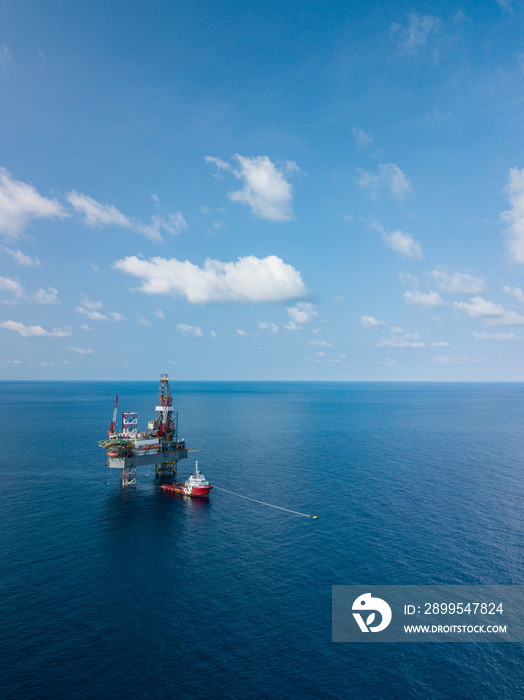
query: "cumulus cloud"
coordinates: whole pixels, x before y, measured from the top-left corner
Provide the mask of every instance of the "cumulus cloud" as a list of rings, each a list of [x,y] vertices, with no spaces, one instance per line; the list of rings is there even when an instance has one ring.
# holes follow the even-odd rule
[[[450,345],[450,343],[446,341],[436,341],[431,343],[431,347],[449,347]]]
[[[384,322],[378,320],[373,317],[368,315],[363,315],[365,316],[361,316],[360,321],[361,326],[366,327],[373,327],[377,328],[378,327],[388,325]]]
[[[391,33],[399,35],[399,48],[408,53],[415,53],[426,45],[431,35],[436,35],[441,29],[441,19],[428,15],[421,15],[417,13],[411,13],[408,18],[407,25],[403,26],[397,23],[391,24]]]
[[[25,266],[38,266],[41,264],[40,260],[36,257],[32,258],[26,255],[19,250],[13,250],[3,245],[3,250],[10,255],[17,264]]]
[[[7,293],[10,297],[0,299],[0,303],[13,304],[22,301],[27,301],[41,305],[53,305],[58,304],[58,290],[49,286],[47,289],[40,288],[35,293],[28,293],[20,283],[15,279],[4,277],[0,277],[0,293]]]
[[[430,273],[433,278],[440,289],[447,292],[455,294],[460,294],[477,295],[481,293],[485,290],[486,286],[485,281],[470,274],[456,272],[452,273],[444,268],[437,267]]]
[[[176,327],[184,336],[189,337],[199,337],[197,338],[203,337],[203,332],[199,327],[193,326],[186,324],[177,324]]]
[[[70,350],[68,351],[74,352],[81,355],[92,354],[94,353],[93,349],[88,348],[70,347],[66,349]]]
[[[434,291],[424,292],[417,290],[409,291],[404,292],[404,298],[409,305],[417,305],[423,307],[434,307],[442,305],[444,302],[440,295]]]
[[[295,305],[287,308],[287,312],[293,324],[297,324],[300,325],[314,322],[318,314],[313,304],[306,302],[299,302]]]
[[[111,204],[102,204],[86,195],[73,191],[67,195],[68,200],[75,210],[84,216],[85,223],[90,226],[97,227],[116,225],[140,233],[150,240],[163,240],[162,231],[175,235],[188,227],[183,215],[179,212],[165,217],[153,216],[150,224],[144,224],[137,220],[126,216]]]
[[[384,239],[386,246],[398,253],[407,257],[415,259],[421,259],[423,256],[422,248],[419,242],[415,241],[412,236],[401,231],[397,230],[389,234],[384,234]]]
[[[41,288],[34,293],[31,298],[36,303],[42,305],[53,305],[58,304],[58,290],[52,287],[48,287],[45,289]]]
[[[230,172],[243,183],[243,189],[228,193],[230,201],[248,205],[256,216],[273,221],[285,221],[293,218],[293,211],[291,206],[293,189],[291,184],[287,181],[281,169],[280,171],[267,156],[246,157],[236,154],[232,157],[237,164],[233,165],[215,157],[209,156],[205,159],[208,164],[214,164],[218,169]],[[300,171],[296,163],[288,161],[284,169],[289,173]]]
[[[410,192],[412,188],[409,180],[400,168],[395,163],[389,163],[385,164],[379,164],[379,173],[375,174],[359,169],[360,174],[357,182],[359,186],[368,190],[373,198],[377,193],[379,189],[386,189],[396,200],[401,200],[405,198],[406,194]]]
[[[28,326],[21,323],[10,320],[0,322],[0,328],[3,328],[17,332],[23,337],[29,337],[33,336],[44,337],[46,336],[51,337],[67,337],[71,335],[71,332],[67,329],[61,329],[55,328],[50,331],[48,331],[38,325],[32,325]]]
[[[55,218],[64,218],[68,214],[56,199],[48,199],[42,196],[31,186],[23,182],[14,180],[5,168],[0,168],[0,234],[4,234],[6,237],[15,238],[21,234],[26,226],[34,219]]]
[[[464,302],[453,302],[456,309],[465,311],[471,318],[481,318],[486,325],[495,326],[524,325],[524,316],[519,314],[514,311],[505,309],[502,305],[479,297],[474,297],[470,299],[470,303]]]
[[[113,266],[116,269],[136,277],[141,280],[139,291],[150,294],[161,294],[184,297],[191,303],[226,302],[233,301],[251,303],[286,301],[306,296],[307,291],[299,271],[276,256],[272,255],[262,259],[252,256],[239,258],[234,262],[224,262],[207,258],[202,268],[187,261],[157,257],[145,260],[132,256],[116,261]]]
[[[369,144],[373,141],[372,137],[363,130],[359,128],[353,126],[351,129],[354,138],[356,142],[359,146],[364,146]]]

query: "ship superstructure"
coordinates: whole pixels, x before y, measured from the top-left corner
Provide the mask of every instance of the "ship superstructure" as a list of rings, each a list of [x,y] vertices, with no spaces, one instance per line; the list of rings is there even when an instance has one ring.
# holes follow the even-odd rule
[[[99,442],[99,446],[106,450],[108,459],[107,466],[121,470],[123,490],[129,486],[136,486],[136,471],[138,466],[155,465],[157,474],[176,477],[176,465],[179,460],[187,457],[188,450],[183,439],[178,437],[178,412],[173,410],[172,397],[167,374],[161,374],[156,409],[156,418],[148,423],[147,430],[138,432],[138,414],[134,412],[124,412],[122,418],[122,432],[116,432],[116,417],[118,401],[117,397],[107,439]]]

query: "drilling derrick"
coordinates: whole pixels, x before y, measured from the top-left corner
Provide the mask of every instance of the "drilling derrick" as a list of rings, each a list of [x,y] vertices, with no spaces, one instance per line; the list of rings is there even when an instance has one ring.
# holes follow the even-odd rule
[[[108,460],[107,467],[121,469],[123,490],[128,486],[136,487],[136,467],[155,464],[157,475],[168,476],[176,476],[176,465],[179,460],[187,457],[187,448],[184,440],[178,438],[178,412],[173,410],[172,397],[167,374],[161,374],[156,410],[156,418],[148,423],[148,429],[140,434],[138,430],[138,414],[134,412],[124,412],[122,419],[122,432],[115,433],[116,416],[118,396],[107,440],[98,443],[107,451]]]

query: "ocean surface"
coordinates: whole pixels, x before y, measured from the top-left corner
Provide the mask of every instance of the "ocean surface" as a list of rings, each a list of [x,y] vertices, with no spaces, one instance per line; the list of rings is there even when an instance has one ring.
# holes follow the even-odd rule
[[[152,468],[138,469],[138,488],[121,491],[119,470],[109,470],[97,440],[105,438],[117,392],[121,409],[138,411],[139,430],[153,417],[159,382],[0,382],[0,695],[1,699],[154,698],[354,698],[359,699],[522,698],[524,694],[524,644],[338,644],[331,642],[331,586],[335,584],[524,584],[524,384],[451,384],[171,382],[175,408],[179,411],[180,435],[195,452],[179,463],[179,478],[186,478],[198,458],[200,469],[214,485],[319,518],[315,520],[258,504],[215,489],[207,503],[161,493]]]

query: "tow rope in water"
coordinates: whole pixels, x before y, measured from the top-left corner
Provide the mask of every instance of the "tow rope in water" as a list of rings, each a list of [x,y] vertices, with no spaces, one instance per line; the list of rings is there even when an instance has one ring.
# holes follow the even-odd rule
[[[271,507],[282,510],[305,517],[315,519],[318,517],[315,515],[313,516],[285,508],[245,496],[241,494],[234,492],[215,486],[212,487],[214,488],[248,500],[252,501]]]

